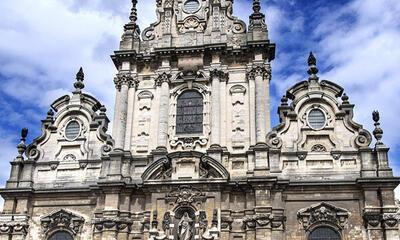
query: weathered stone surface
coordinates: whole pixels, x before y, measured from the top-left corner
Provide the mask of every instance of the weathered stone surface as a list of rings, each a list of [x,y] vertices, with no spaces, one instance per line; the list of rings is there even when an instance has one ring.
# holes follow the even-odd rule
[[[260,10],[260,1],[254,0],[249,26],[232,15],[233,0],[156,0],[158,21],[144,30],[141,36],[137,20],[136,0],[134,0],[129,23],[125,25],[120,47],[112,58],[118,70],[115,80],[116,94],[113,138],[106,134],[109,122],[105,108],[94,98],[84,93],[84,75],[82,69],[78,72],[72,95],[62,97],[55,101],[42,125],[42,135],[26,146],[27,129],[22,131],[21,140],[17,147],[18,155],[11,163],[12,168],[9,180],[0,192],[5,200],[3,212],[0,216],[0,239],[48,239],[61,231],[75,239],[95,240],[168,239],[190,240],[199,239],[304,240],[325,227],[343,239],[359,240],[376,239],[399,239],[399,212],[394,200],[393,190],[399,183],[388,164],[388,148],[384,145],[379,113],[373,113],[375,129],[372,134],[353,121],[353,107],[343,88],[332,82],[319,79],[316,57],[311,53],[308,62],[309,79],[296,84],[285,93],[278,110],[280,124],[270,130],[269,84],[271,80],[271,62],[275,56],[275,45],[269,41],[267,24]],[[377,139],[376,145],[371,147],[372,135]],[[197,98],[181,98],[192,95]],[[182,94],[191,91],[197,94]]]

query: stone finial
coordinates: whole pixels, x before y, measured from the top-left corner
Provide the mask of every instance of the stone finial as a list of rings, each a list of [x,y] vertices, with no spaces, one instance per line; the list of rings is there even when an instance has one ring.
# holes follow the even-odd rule
[[[52,120],[54,116],[54,111],[52,109],[49,109],[48,113],[47,111],[47,118],[48,120]]]
[[[81,66],[77,74],[76,75],[76,83],[75,81],[74,86],[76,90],[76,92],[81,92],[81,91],[84,87],[85,86],[83,82],[84,80],[84,73],[82,68]]]
[[[106,114],[107,109],[106,109],[105,105],[103,105],[98,109],[100,110],[100,114],[101,116],[105,116]]]
[[[140,29],[136,22],[138,18],[137,15],[137,0],[132,0],[132,6],[129,18],[130,20],[130,22],[124,26],[124,28],[125,34],[129,34],[128,35],[133,33],[135,37],[139,37],[138,36],[140,33]]]
[[[342,100],[342,104],[349,104],[350,102],[349,103],[349,98],[347,94],[345,93],[344,93],[341,98]]]
[[[375,129],[373,130],[373,134],[377,141],[377,143],[375,144],[380,145],[384,143],[381,140],[383,136],[383,131],[380,127],[380,113],[377,111],[373,111],[372,116],[374,122]]]
[[[137,19],[137,0],[132,0],[132,6],[130,16],[129,18],[131,22],[136,23]]]
[[[310,75],[309,78],[310,81],[318,81],[319,79],[317,75],[317,74],[319,71],[316,65],[317,63],[317,61],[313,53],[311,51],[310,54],[308,58],[308,64],[309,68],[307,72]]]
[[[253,0],[253,11],[255,14],[259,14],[261,9],[260,0]]]
[[[281,106],[288,106],[288,99],[286,95],[283,95],[282,99],[281,97]]]
[[[249,18],[250,18],[249,30],[251,30],[251,31],[255,29],[267,30],[267,26],[265,22],[265,16],[261,11],[261,7],[260,0],[253,0],[253,12],[250,16]]]
[[[26,138],[28,134],[28,130],[27,128],[23,128],[21,131],[21,137],[20,142],[17,146],[18,154],[18,158],[22,159],[23,157],[23,153],[25,152],[26,148]]]

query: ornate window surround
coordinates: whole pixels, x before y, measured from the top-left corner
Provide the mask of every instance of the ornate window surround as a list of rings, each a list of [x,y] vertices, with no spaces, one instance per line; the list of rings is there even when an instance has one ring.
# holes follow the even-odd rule
[[[58,231],[63,231],[68,232],[71,236],[75,237],[80,235],[85,219],[69,211],[62,209],[51,213],[40,219],[41,223],[42,231],[46,240]]]
[[[205,146],[208,144],[210,136],[210,109],[211,111],[210,100],[211,100],[210,91],[209,87],[204,84],[194,82],[190,84],[181,84],[174,88],[171,95],[170,101],[169,126],[169,139],[170,147],[174,148],[174,149],[180,146],[183,150],[188,149],[195,149],[196,145]],[[188,90],[193,90],[197,91],[202,95],[203,99],[203,132],[195,134],[176,134],[176,125],[177,103],[177,99],[183,92]]]
[[[302,209],[297,212],[297,217],[299,222],[303,227],[306,232],[307,240],[310,235],[316,228],[321,227],[329,227],[333,229],[338,232],[342,240],[343,238],[342,233],[342,229],[346,226],[348,218],[350,214],[346,209],[340,208],[325,202],[321,202],[321,203],[313,205],[307,208]]]

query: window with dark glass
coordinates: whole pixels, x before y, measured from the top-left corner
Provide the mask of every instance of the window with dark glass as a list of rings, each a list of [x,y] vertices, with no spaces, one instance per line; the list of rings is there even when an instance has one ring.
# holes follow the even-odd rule
[[[203,132],[203,98],[201,94],[196,91],[191,90],[183,92],[178,98],[177,101],[176,128],[176,134],[195,134]]]
[[[312,231],[309,237],[309,240],[341,240],[340,234],[336,231],[333,229],[329,227],[318,227]]]
[[[68,140],[72,140],[76,139],[79,135],[81,130],[79,123],[76,121],[72,121],[70,122],[69,122],[65,129],[65,135]]]
[[[56,232],[50,236],[49,240],[73,240],[73,237],[68,232],[64,231],[60,231]]]

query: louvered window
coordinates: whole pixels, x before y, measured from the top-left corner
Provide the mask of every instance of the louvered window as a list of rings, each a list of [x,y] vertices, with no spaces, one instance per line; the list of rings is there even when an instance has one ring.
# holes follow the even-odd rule
[[[309,237],[309,240],[341,240],[340,234],[336,231],[333,229],[329,227],[319,227],[312,231]]]
[[[185,2],[184,7],[185,11],[190,13],[194,13],[195,12],[199,9],[200,5],[199,1],[197,0],[189,0]]]
[[[191,90],[183,92],[178,98],[177,101],[176,128],[176,134],[197,134],[203,132],[203,98],[201,94],[196,91]]]
[[[67,232],[63,231],[59,231],[55,233],[48,239],[51,240],[73,240],[73,237]]]
[[[326,120],[325,114],[319,109],[314,109],[310,111],[308,115],[308,122],[311,128],[318,130],[323,128],[325,126]]]
[[[69,140],[74,140],[79,136],[80,132],[80,126],[78,122],[76,121],[72,121],[70,122],[69,122],[65,129],[65,137]]]

